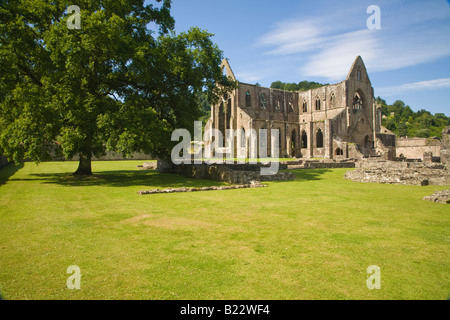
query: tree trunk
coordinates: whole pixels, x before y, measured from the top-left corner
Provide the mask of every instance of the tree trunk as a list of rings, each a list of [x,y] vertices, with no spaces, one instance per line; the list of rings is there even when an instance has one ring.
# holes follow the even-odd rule
[[[88,176],[92,175],[91,160],[91,155],[89,152],[87,156],[86,154],[80,153],[79,160],[79,164],[78,168],[74,174],[74,175],[81,176]]]

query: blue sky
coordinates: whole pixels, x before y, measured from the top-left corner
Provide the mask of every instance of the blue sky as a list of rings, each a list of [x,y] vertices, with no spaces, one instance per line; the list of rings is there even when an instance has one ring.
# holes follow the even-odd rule
[[[450,1],[440,0],[422,1],[380,0],[331,1],[321,0],[309,1],[301,0],[172,0],[172,14],[175,19],[177,33],[188,30],[191,26],[197,26],[214,34],[213,40],[224,53],[239,81],[260,84],[267,87],[274,81],[295,82],[306,80],[324,83],[337,83],[344,80],[356,56],[361,55],[367,67],[376,96],[380,96],[390,104],[400,98],[414,110],[426,109],[433,113],[444,113],[450,117]],[[366,9],[371,5],[377,5],[381,11],[381,29],[368,29],[367,21],[371,15]]]

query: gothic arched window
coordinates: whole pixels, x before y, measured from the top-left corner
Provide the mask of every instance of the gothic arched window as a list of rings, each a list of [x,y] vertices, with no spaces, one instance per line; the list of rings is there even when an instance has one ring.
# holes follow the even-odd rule
[[[308,146],[308,136],[305,130],[303,130],[301,136],[301,148],[307,148]]]
[[[260,102],[261,110],[266,110],[267,104],[266,97],[265,99],[265,94],[263,93],[261,93],[260,98]]]
[[[275,103],[275,109],[276,111],[280,111],[281,109],[281,105],[279,100],[276,100]]]
[[[251,106],[251,96],[249,91],[246,92],[245,100],[245,104],[247,108],[250,108]]]
[[[240,132],[241,136],[241,148],[245,148],[246,146],[246,133],[244,128],[242,128]]]
[[[356,93],[354,97],[353,105],[353,109],[360,110],[363,108],[363,101],[360,95],[358,94],[360,93]]]
[[[316,147],[319,148],[323,148],[323,134],[321,129],[319,129],[316,134]]]

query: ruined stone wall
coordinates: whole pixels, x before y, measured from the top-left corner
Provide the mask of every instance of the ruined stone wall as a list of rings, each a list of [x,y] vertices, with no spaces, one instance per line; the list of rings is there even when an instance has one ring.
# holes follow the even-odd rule
[[[382,157],[382,159],[387,160],[394,160],[396,156],[396,135],[394,134],[382,133],[377,133],[376,136],[375,146],[377,155]]]
[[[339,145],[333,141],[344,141],[348,143],[357,143],[361,149],[357,151],[368,156],[375,156],[375,133],[379,127],[380,123],[376,121],[377,111],[373,95],[373,89],[365,67],[361,57],[357,57],[351,68],[347,79],[339,83],[325,86],[302,92],[293,92],[269,88],[238,82],[238,86],[232,93],[226,94],[218,104],[213,106],[211,119],[208,123],[206,129],[215,128],[224,133],[226,129],[243,130],[247,132],[251,130],[267,129],[269,137],[272,129],[276,129],[280,132],[279,147],[279,157],[316,158],[348,157],[348,152],[344,155],[340,154]],[[236,79],[229,66],[228,61],[224,60],[223,65],[227,72],[227,76]],[[273,150],[269,150],[269,155],[273,155]],[[268,148],[272,147],[268,141]]]
[[[440,144],[439,140],[423,138],[401,138],[397,137],[396,142],[396,157],[402,158],[403,157],[410,159],[419,159],[423,160],[423,155],[427,152],[431,152],[435,158],[440,156]]]
[[[332,120],[332,128],[333,136],[338,140],[344,140],[345,137],[347,133],[348,124],[347,121],[347,110],[342,108],[341,112],[335,115]]]
[[[396,147],[396,138],[397,138],[395,134],[377,133],[376,137],[382,142],[384,146],[389,147]]]
[[[180,174],[190,178],[201,179],[206,179],[226,182],[232,184],[248,184],[252,181],[282,181],[295,179],[295,174],[288,172],[280,172],[274,175],[268,175],[264,176],[260,175],[260,170],[261,166],[257,165],[211,165],[201,164],[203,165],[189,165],[181,164],[183,165],[174,166],[172,172]]]
[[[445,164],[449,164],[450,162],[450,127],[445,127],[442,134],[441,145],[440,155],[441,157],[441,162]]]
[[[314,159],[304,159],[306,160],[301,160],[281,162],[282,164],[287,166],[287,169],[312,169],[333,168],[355,168],[355,161],[351,159],[340,160],[328,159],[312,160]]]
[[[262,87],[244,83],[239,83],[238,91],[237,104],[240,109],[248,114],[251,118],[256,120],[261,119],[272,121],[287,122],[298,122],[299,106],[298,93],[280,90]]]
[[[450,172],[449,167],[439,164],[416,162],[405,162],[378,160],[361,160],[356,163],[356,170],[347,172],[345,178],[353,181],[375,183],[397,184],[414,185],[450,185]]]
[[[348,157],[354,159],[363,159],[364,157],[364,155],[359,147],[354,143],[349,143],[348,146]]]
[[[337,84],[329,85],[303,92],[298,92],[299,99],[300,123],[320,121],[331,118],[340,112],[347,106],[345,81]],[[320,100],[320,109],[316,110],[316,101]],[[303,103],[306,103],[306,113],[303,109]]]
[[[304,167],[308,169],[314,169],[333,168],[355,168],[355,162],[323,162],[319,161],[315,162],[313,161],[310,161],[306,162]]]
[[[197,188],[195,187],[189,188],[185,187],[177,188],[169,188],[162,190],[158,189],[146,190],[142,190],[137,193],[141,195],[158,194],[183,193],[190,192],[215,191],[224,190],[242,189],[249,188],[263,188],[269,186],[261,184],[258,180],[258,182],[253,182],[249,184],[240,185],[222,186],[217,187],[217,186]]]

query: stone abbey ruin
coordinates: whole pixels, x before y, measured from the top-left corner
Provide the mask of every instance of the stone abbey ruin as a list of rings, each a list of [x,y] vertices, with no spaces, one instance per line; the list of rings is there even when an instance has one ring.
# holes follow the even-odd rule
[[[381,130],[381,109],[377,109],[375,102],[373,89],[366,69],[361,57],[357,57],[352,66],[346,79],[340,83],[326,86],[302,92],[293,92],[261,87],[240,82],[236,79],[227,60],[223,61],[222,68],[226,71],[226,75],[238,82],[238,87],[232,92],[224,96],[219,103],[211,107],[211,117],[204,130],[217,129],[223,133],[231,129],[243,134],[235,139],[234,148],[244,147],[248,142],[248,132],[255,130],[258,135],[260,129],[266,129],[269,137],[271,129],[279,129],[279,157],[340,159],[373,156],[377,154],[376,142],[378,134]],[[269,155],[273,150],[273,144],[268,140]],[[227,141],[223,141],[224,147]]]
[[[205,132],[219,131],[223,136],[211,136],[202,143],[212,149],[220,150],[220,153],[238,155],[238,150],[246,150],[245,158],[270,157],[277,153],[282,158],[291,158],[291,161],[281,161],[278,168],[283,170],[272,176],[259,175],[259,170],[264,164],[186,164],[176,165],[162,161],[158,161],[158,170],[174,172],[191,178],[208,179],[236,184],[248,185],[255,181],[293,180],[296,176],[284,169],[333,168],[356,168],[346,173],[345,178],[360,182],[419,185],[450,185],[450,126],[443,130],[442,139],[432,138],[400,138],[382,126],[381,106],[377,104],[369,77],[362,58],[358,56],[351,67],[346,79],[337,84],[326,85],[319,88],[300,92],[285,91],[243,83],[237,80],[227,60],[222,61],[222,70],[237,83],[237,88],[222,97],[218,103],[211,106],[211,116],[205,127]],[[253,135],[257,135],[256,141],[265,138],[266,154],[250,154],[248,147]],[[274,128],[279,132],[278,143],[271,138],[271,132]],[[235,133],[231,142],[225,133],[231,130]],[[266,130],[266,135],[259,136],[261,130]]]
[[[217,104],[211,106],[211,116],[206,125],[205,130],[216,129],[223,133],[231,129],[237,133],[231,146],[224,137],[219,146],[235,149],[233,154],[237,154],[237,149],[246,147],[249,143],[249,132],[255,132],[258,136],[261,128],[267,130],[267,150],[269,157],[276,145],[270,139],[270,131],[276,128],[279,132],[278,151],[279,157],[292,157],[292,161],[281,163],[288,168],[313,168],[356,167],[356,171],[350,171],[345,177],[354,181],[422,185],[433,184],[450,185],[448,166],[450,155],[450,126],[444,129],[442,139],[400,138],[381,125],[381,106],[376,103],[370,79],[362,58],[358,56],[351,67],[346,79],[339,83],[301,92],[294,92],[262,87],[241,82],[237,80],[227,60],[222,61],[222,69],[226,75],[237,82],[237,88],[230,93],[223,96]],[[188,171],[190,176],[195,176],[192,172],[205,172],[205,170],[184,167],[182,171]]]
[[[424,160],[424,154],[431,152],[436,161],[441,155],[441,141],[433,139],[411,138],[399,138],[381,125],[381,106],[377,105],[370,79],[362,58],[358,56],[351,67],[346,79],[339,83],[301,92],[294,92],[262,87],[241,82],[237,80],[227,60],[222,61],[222,67],[227,76],[236,81],[238,85],[234,91],[226,95],[215,105],[211,106],[211,116],[204,129],[216,129],[223,133],[231,129],[238,133],[233,144],[236,154],[237,149],[248,145],[248,133],[254,130],[258,136],[260,129],[266,129],[268,138],[272,129],[279,130],[279,156],[301,159],[321,158],[338,160],[347,159],[380,158],[386,160],[395,160],[401,158]],[[267,142],[269,155],[274,147],[269,138]],[[227,142],[224,135],[221,146],[227,147]]]

